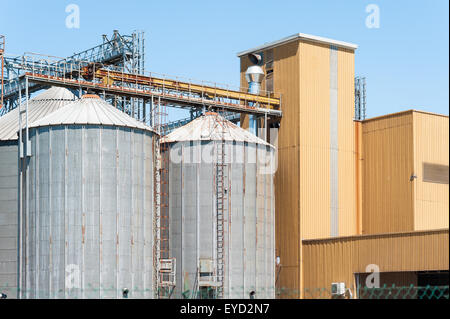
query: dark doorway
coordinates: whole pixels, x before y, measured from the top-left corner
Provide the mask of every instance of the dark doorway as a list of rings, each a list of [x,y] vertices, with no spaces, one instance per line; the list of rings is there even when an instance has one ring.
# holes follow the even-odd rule
[[[418,299],[449,299],[449,271],[434,271],[430,272],[417,272],[418,285],[419,289],[417,295]]]

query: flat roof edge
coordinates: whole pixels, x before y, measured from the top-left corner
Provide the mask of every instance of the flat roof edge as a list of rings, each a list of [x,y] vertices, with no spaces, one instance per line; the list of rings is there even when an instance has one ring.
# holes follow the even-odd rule
[[[320,43],[324,43],[344,48],[355,50],[358,48],[358,45],[346,42],[336,40],[328,38],[311,35],[306,34],[302,33],[298,33],[272,42],[266,43],[262,45],[243,51],[237,53],[237,57],[243,56],[247,54],[266,49],[272,48],[282,44],[288,43],[297,40],[306,40]]]
[[[440,228],[436,229],[422,230],[410,231],[398,232],[386,233],[366,234],[352,235],[348,236],[330,237],[311,239],[302,239],[302,243],[306,245],[311,244],[341,241],[359,240],[379,238],[394,237],[414,236],[419,235],[424,235],[440,233],[449,233],[449,228]]]
[[[437,113],[419,110],[413,109],[408,109],[410,110],[401,111],[393,113],[384,114],[379,116],[374,117],[365,119],[361,121],[362,123],[379,120],[386,119],[386,118],[400,116],[412,113],[419,113],[432,116],[437,116],[442,117],[449,118],[449,116],[444,114]]]

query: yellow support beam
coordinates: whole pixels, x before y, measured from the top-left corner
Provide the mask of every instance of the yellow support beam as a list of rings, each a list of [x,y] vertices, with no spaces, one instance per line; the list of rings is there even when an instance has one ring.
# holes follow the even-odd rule
[[[141,75],[120,72],[102,69],[95,70],[95,77],[101,79],[105,85],[111,85],[114,81],[119,82],[135,84],[147,85],[151,87],[155,87],[189,93],[194,93],[213,98],[218,98],[238,100],[242,101],[244,104],[253,103],[258,103],[270,109],[279,108],[281,103],[281,97],[275,97],[273,92],[270,96],[263,96],[232,90],[210,86],[206,86],[192,83]]]

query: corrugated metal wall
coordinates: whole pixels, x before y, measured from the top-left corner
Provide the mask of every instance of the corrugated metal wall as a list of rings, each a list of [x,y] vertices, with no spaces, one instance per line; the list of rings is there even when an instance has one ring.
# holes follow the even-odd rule
[[[300,154],[299,141],[299,133],[300,129],[299,122],[300,114],[298,89],[299,85],[299,42],[293,42],[280,47],[274,48],[274,90],[282,94],[282,101],[283,119],[278,134],[278,166],[275,176],[276,232],[276,254],[280,257],[281,269],[277,269],[277,287],[298,287],[300,283],[300,242],[299,238],[300,230],[300,171],[299,158]]]
[[[17,141],[0,141],[0,234],[0,292],[7,294],[8,298],[16,298],[17,294],[17,244],[18,200],[18,152]],[[6,287],[10,287],[8,290]]]
[[[29,212],[24,206],[24,229],[22,293],[26,298],[121,298],[122,288],[130,288],[130,297],[149,298],[153,296],[152,286],[153,262],[152,236],[153,208],[153,138],[151,133],[136,129],[92,125],[82,126],[65,126],[43,127],[29,130],[32,148],[28,171],[30,193],[28,197]],[[69,274],[75,281],[67,281]]]
[[[299,98],[299,42],[295,41],[273,49],[274,67],[274,91],[282,94],[282,102],[283,120],[278,132],[278,165],[275,177],[275,186],[276,198],[275,202],[276,212],[281,212],[276,217],[276,255],[281,257],[282,271],[278,270],[279,274],[277,283],[277,287],[289,287],[294,286],[298,289],[300,282],[300,242],[299,238],[300,228],[300,183],[300,167],[299,163],[300,151],[299,143],[300,129],[299,121],[300,117]],[[250,63],[248,56],[242,56],[241,61],[241,86],[246,88],[247,84],[244,74]],[[248,128],[248,116],[241,116],[241,127]],[[265,88],[263,80],[262,87]]]
[[[362,141],[363,143],[362,130],[362,122],[358,121],[354,121],[355,139],[355,186],[356,194],[355,192],[356,218],[356,235],[362,235],[362,223],[363,201],[363,148]]]
[[[301,213],[300,222],[301,228],[300,239],[321,238],[331,236],[331,220],[330,216],[331,204],[331,192],[330,188],[332,176],[330,170],[330,154],[331,150],[330,137],[330,45],[305,42],[300,42],[300,58],[299,80],[300,84],[297,92],[300,96],[299,106],[293,105],[288,107],[299,107],[297,122],[292,124],[300,127],[299,144],[300,144],[298,164],[300,172],[300,183],[299,187],[300,193],[300,209]],[[339,129],[341,123],[336,123]],[[333,180],[333,184],[340,182]],[[338,105],[338,109],[342,106]]]
[[[423,164],[428,163],[449,166],[449,120],[447,116],[411,110],[362,121],[363,149],[362,155],[363,179],[363,210],[362,225],[364,234],[368,234],[444,228],[449,227],[449,183],[436,183],[423,181]]]
[[[363,200],[362,233],[367,234],[407,231],[414,230],[413,212],[414,208],[414,183],[409,180],[414,171],[413,148],[413,116],[411,112],[404,112],[364,121],[362,125],[363,145]]]
[[[356,173],[355,130],[353,122],[354,100],[354,51],[337,47],[337,59],[330,59],[332,48],[328,45],[305,41],[294,41],[273,48],[274,62],[274,90],[282,95],[282,107],[283,115],[278,137],[278,169],[275,177],[277,222],[276,226],[277,254],[281,259],[277,287],[284,287],[292,291],[300,291],[301,283],[301,239],[327,237],[331,235],[332,226],[340,236],[357,234],[356,199]],[[337,82],[337,115],[333,117],[330,107],[332,88],[336,89]],[[246,86],[244,74],[249,64],[248,58],[244,55],[241,59],[241,85]],[[330,66],[334,67],[333,76],[338,77],[331,82]],[[332,163],[330,155],[333,148],[337,154]],[[331,222],[333,209],[337,210],[334,214],[335,226]],[[330,174],[333,167],[337,168],[336,174]],[[288,297],[299,297],[295,292]],[[332,146],[331,138],[338,142]],[[332,192],[335,199],[332,205],[331,200]],[[330,126],[330,121],[333,118],[334,126]],[[336,128],[337,135],[331,128]],[[244,121],[241,126],[247,127]]]
[[[224,221],[224,298],[248,298],[251,291],[255,291],[257,298],[275,298],[275,242],[273,174],[264,174],[259,159],[265,159],[267,153],[274,151],[272,147],[244,142],[226,142],[226,153],[225,184],[227,198]],[[169,173],[170,247],[171,255],[176,258],[176,285],[173,297],[181,299],[183,292],[192,297],[194,291],[198,292],[200,259],[215,261],[217,253],[217,235],[216,231],[217,211],[216,203],[217,199],[215,162],[217,157],[216,148],[220,143],[209,141],[176,142],[170,145],[170,152],[178,154],[179,161],[170,160]],[[205,161],[205,155],[211,152],[212,162]]]
[[[366,267],[371,264],[378,264],[380,272],[403,272],[423,270],[449,270],[449,233],[448,229],[428,231],[388,234],[355,236],[332,239],[314,240],[303,241],[304,259],[304,288],[313,291],[318,288],[331,289],[331,282],[345,282],[346,287],[355,287],[354,273],[367,273]]]
[[[339,201],[339,236],[348,236],[358,234],[357,229],[357,210],[356,195],[357,191],[356,184],[356,164],[355,160],[357,156],[356,152],[355,123],[353,120],[354,116],[354,95],[355,55],[353,50],[340,48],[338,52],[338,136],[338,161],[339,183],[338,187]]]
[[[449,166],[449,120],[448,116],[437,115],[419,112],[414,112],[414,172],[417,177],[414,182],[415,184],[414,194],[415,200],[414,229],[419,230],[449,227],[449,184],[442,183],[424,182],[423,163],[439,164]]]

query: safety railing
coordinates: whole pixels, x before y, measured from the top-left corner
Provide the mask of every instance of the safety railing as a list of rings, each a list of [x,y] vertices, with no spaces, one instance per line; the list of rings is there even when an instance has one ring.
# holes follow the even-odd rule
[[[112,66],[80,60],[72,61],[63,61],[59,58],[34,54],[28,54],[9,62],[14,63],[14,67],[24,70],[27,76],[82,86],[92,86],[99,89],[112,89],[130,93],[159,94],[169,99],[187,103],[202,103],[206,105],[242,106],[251,109],[262,108],[280,110],[281,106],[281,95],[271,91],[262,91],[257,95],[248,93],[247,88],[206,81],[196,81],[192,79],[151,72],[144,72],[140,74],[127,73],[123,67]],[[14,81],[8,84],[10,87],[5,94],[16,89]]]

